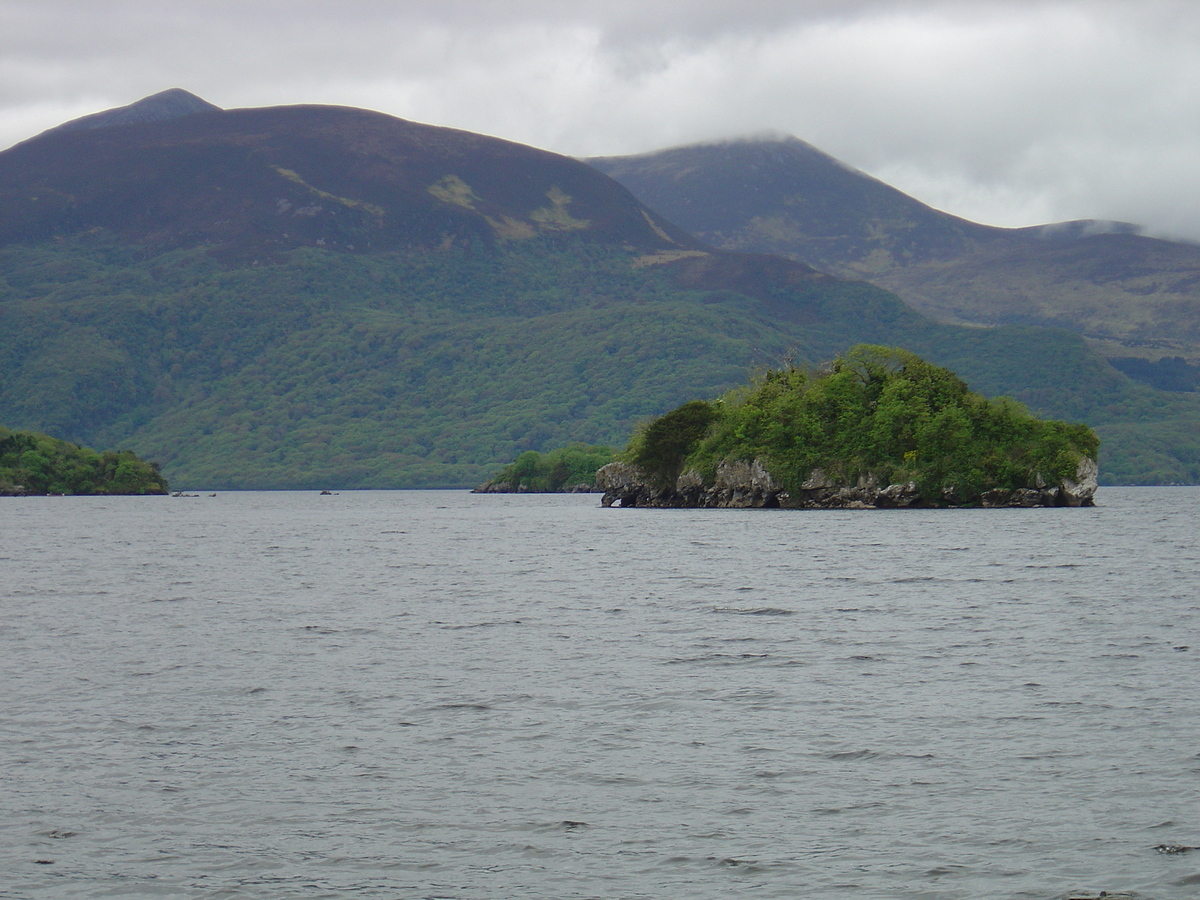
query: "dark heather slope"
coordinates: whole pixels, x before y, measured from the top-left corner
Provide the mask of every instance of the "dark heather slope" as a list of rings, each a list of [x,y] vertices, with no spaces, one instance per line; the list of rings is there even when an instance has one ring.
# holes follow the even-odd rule
[[[647,252],[699,248],[697,239],[646,211],[625,189],[579,161],[499,139],[405,121],[374,112],[337,107],[299,106],[223,111],[214,108],[150,122],[101,121],[103,126],[53,130],[0,154],[0,244],[67,236],[102,227],[128,240],[163,248],[208,244],[219,253],[250,259],[306,245],[351,251],[445,247],[456,244],[494,244],[542,235],[578,235]]]

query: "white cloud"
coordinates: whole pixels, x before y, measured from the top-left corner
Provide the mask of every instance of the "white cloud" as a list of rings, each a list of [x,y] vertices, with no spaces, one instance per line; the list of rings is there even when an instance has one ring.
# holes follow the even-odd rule
[[[576,155],[615,154],[766,130],[790,132],[936,206],[970,218],[1011,225],[1069,218],[1119,218],[1146,223],[1152,230],[1200,239],[1200,182],[1190,174],[1200,146],[1200,5],[1191,0],[1013,0],[965,4],[926,0],[765,0],[736,4],[721,0],[570,2],[559,0],[510,0],[504,4],[466,0],[349,0],[336,4],[296,0],[175,0],[171,4],[120,0],[0,0],[0,147],[67,119],[179,85],[225,107],[317,102],[364,106],[409,118],[488,133]]]

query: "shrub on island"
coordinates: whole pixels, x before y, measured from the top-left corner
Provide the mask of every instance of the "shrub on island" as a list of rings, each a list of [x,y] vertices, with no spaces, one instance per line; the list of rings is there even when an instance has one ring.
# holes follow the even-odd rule
[[[973,392],[954,374],[901,349],[860,344],[822,369],[811,372],[793,367],[769,371],[751,385],[712,402],[692,401],[652,421],[636,432],[621,459],[602,468],[596,478],[606,506],[846,508],[980,506],[1091,506],[1096,484],[1098,438],[1088,426],[1039,419],[1008,398],[989,399]]]
[[[474,489],[474,493],[500,493],[529,492],[536,493],[589,492],[595,489],[596,472],[614,459],[615,453],[611,447],[574,443],[543,454],[532,450],[524,452],[513,462],[506,466],[489,481]]]
[[[100,452],[35,432],[16,432],[0,427],[0,496],[62,494],[139,495],[168,493],[168,484],[155,463],[145,462],[128,450]]]

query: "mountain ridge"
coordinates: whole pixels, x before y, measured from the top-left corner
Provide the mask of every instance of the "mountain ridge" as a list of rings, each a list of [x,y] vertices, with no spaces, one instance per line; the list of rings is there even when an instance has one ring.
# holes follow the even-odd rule
[[[0,154],[0,422],[96,446],[130,447],[160,462],[173,483],[213,488],[470,487],[525,450],[543,451],[570,443],[621,444],[637,422],[696,396],[717,396],[759,370],[782,364],[816,365],[859,343],[900,346],[953,370],[982,393],[1012,395],[1045,416],[1093,421],[1105,442],[1101,474],[1110,482],[1200,480],[1200,403],[1137,386],[1065,332],[1026,327],[964,328],[936,324],[874,284],[837,278],[791,258],[719,249],[681,228],[612,179],[582,162],[511,142],[346,107],[308,106],[216,111],[53,132]]]
[[[216,252],[251,257],[301,246],[324,246],[344,250],[439,246],[448,241],[492,243],[530,238],[538,234],[583,232],[626,242],[646,251],[701,248],[700,241],[639,205],[626,190],[579,161],[515,143],[345,107],[306,105],[242,110],[216,110],[144,121],[108,121],[99,127],[55,128],[0,154],[0,243],[61,236],[100,226],[132,240],[166,248],[206,243]]]
[[[1200,245],[1145,236],[1131,223],[1085,220],[1016,228],[981,225],[933,208],[795,138],[696,144],[631,156],[592,158],[588,162],[625,184],[646,203],[708,242],[725,249],[777,253],[843,277],[864,278],[896,292],[915,308],[941,321],[972,325],[1026,324],[1068,328],[1087,337],[1106,357],[1139,356],[1154,360],[1177,353],[1200,364]]]

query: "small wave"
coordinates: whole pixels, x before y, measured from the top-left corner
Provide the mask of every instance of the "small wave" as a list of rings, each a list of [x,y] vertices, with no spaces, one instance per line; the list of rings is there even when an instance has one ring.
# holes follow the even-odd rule
[[[634,776],[626,775],[593,775],[583,775],[581,780],[594,784],[605,785],[626,785],[637,786],[645,784],[645,781]]]
[[[926,877],[938,877],[946,875],[958,874],[966,870],[967,866],[957,865],[951,865],[949,866],[939,866],[929,870],[924,873]]]
[[[726,868],[735,868],[748,874],[758,873],[763,870],[756,860],[746,860],[733,857],[727,857],[723,858],[715,857],[707,857],[707,861],[715,863],[720,866]]]
[[[693,657],[672,658],[663,663],[669,665],[692,664],[709,664],[721,666],[757,663],[771,658],[769,654],[725,654],[716,653]]]
[[[1038,707],[1061,708],[1078,708],[1085,707],[1089,705],[1083,701],[1044,701],[1037,704]],[[1107,708],[1102,704],[1098,704],[1097,708]]]
[[[867,749],[852,751],[838,751],[825,754],[826,758],[835,761],[851,761],[871,759],[877,758],[879,754],[875,751]]]
[[[752,608],[730,607],[716,607],[713,611],[722,614],[760,616],[790,616],[795,614],[794,610],[772,607],[756,607]]]

